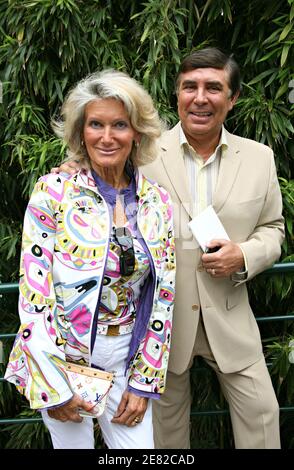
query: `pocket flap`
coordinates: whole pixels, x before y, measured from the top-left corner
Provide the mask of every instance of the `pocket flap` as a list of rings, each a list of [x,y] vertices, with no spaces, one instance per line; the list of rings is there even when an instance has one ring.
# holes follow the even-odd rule
[[[226,306],[227,310],[229,310],[236,306],[239,302],[240,297],[242,288],[240,287],[242,286],[238,286],[234,288],[233,288],[232,292],[229,294],[226,300]]]

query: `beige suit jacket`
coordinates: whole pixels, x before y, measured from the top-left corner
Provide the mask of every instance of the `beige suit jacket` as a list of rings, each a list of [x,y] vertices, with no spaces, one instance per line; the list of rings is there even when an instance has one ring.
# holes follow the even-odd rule
[[[262,351],[259,330],[248,301],[246,282],[236,284],[229,279],[213,279],[201,266],[201,250],[191,235],[187,225],[193,215],[191,197],[179,140],[179,123],[172,129],[164,133],[160,141],[160,154],[155,162],[142,167],[143,173],[161,184],[171,195],[174,203],[177,263],[176,286],[176,302],[174,314],[169,370],[177,374],[183,373],[190,364],[199,318],[200,306],[211,349],[221,371],[228,373],[243,369],[261,358]],[[270,148],[256,142],[227,133],[228,150],[222,154],[217,184],[213,200],[213,206],[222,222],[231,240],[240,244],[246,256],[248,267],[248,280],[271,265],[280,257],[280,248],[284,235],[281,194],[277,178],[273,154]]]

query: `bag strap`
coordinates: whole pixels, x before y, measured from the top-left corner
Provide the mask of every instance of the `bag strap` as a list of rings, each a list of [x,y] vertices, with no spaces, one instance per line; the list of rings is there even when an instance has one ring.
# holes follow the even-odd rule
[[[66,362],[65,367],[67,371],[73,372],[79,374],[85,375],[90,377],[94,377],[110,381],[112,381],[113,377],[113,373],[93,368],[87,366],[83,366],[78,364],[70,363]]]

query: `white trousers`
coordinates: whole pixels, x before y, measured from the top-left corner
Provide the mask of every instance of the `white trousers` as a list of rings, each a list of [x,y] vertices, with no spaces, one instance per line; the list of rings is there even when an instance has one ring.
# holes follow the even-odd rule
[[[123,393],[127,386],[127,380],[124,375],[126,360],[128,353],[131,336],[131,334],[116,336],[97,335],[92,357],[92,362],[96,365],[106,370],[115,372],[115,380],[108,397],[107,408],[102,416],[98,418],[104,441],[109,449],[154,449],[153,437],[152,414],[152,400],[149,400],[147,409],[144,418],[142,422],[133,427],[111,423],[111,420],[116,411],[121,399]],[[45,410],[42,413],[42,418],[50,433],[54,449],[95,449],[93,423],[93,418],[83,418],[82,423],[75,423],[71,421],[63,422],[50,418]]]

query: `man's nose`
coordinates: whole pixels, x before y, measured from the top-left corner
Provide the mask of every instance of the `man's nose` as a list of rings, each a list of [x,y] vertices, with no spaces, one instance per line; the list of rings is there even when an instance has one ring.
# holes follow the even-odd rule
[[[198,88],[196,91],[195,89],[194,102],[198,104],[202,104],[206,102],[207,102],[207,91],[203,88]]]

